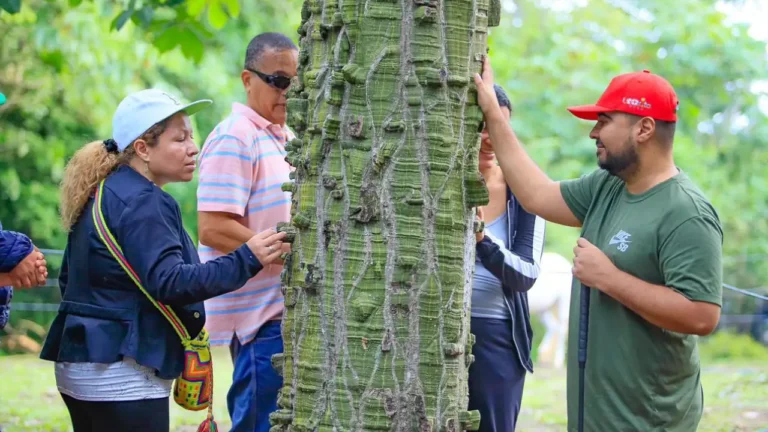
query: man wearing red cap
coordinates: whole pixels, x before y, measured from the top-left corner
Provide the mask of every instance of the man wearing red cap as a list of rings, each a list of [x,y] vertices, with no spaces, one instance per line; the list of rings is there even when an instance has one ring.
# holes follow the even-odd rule
[[[574,280],[570,318],[568,357],[568,430],[576,430],[579,412],[578,339],[581,285],[591,288],[584,393],[584,431],[616,431],[621,430],[681,432],[696,431],[704,407],[696,336],[711,334],[720,319],[723,234],[718,215],[706,197],[674,163],[672,147],[679,102],[672,86],[664,79],[647,71],[621,75],[613,79],[596,104],[569,108],[570,112],[582,119],[597,121],[589,136],[595,141],[599,169],[578,179],[554,182],[534,164],[501,114],[493,89],[493,72],[486,57],[482,77],[477,75],[478,98],[499,164],[512,191],[526,210],[554,223],[583,228],[574,251]]]

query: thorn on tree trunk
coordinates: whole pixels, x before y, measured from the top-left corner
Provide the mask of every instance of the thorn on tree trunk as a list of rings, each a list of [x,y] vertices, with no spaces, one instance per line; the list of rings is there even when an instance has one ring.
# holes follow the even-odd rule
[[[389,329],[387,329],[381,343],[381,351],[383,352],[387,352],[391,351],[392,341],[392,337],[391,333]]]
[[[452,343],[450,344],[446,344],[444,351],[445,355],[449,356],[450,357],[456,357],[464,353],[464,347],[460,344],[456,343]]]
[[[452,418],[448,418],[445,425],[444,431],[447,432],[458,432],[457,426],[456,423],[456,419]]]
[[[285,232],[287,236],[283,240],[283,242],[288,243],[293,243],[295,239],[297,232],[296,228],[289,223],[283,222],[279,222],[276,226],[276,230],[278,233]]]
[[[362,115],[358,115],[351,120],[348,126],[349,135],[355,138],[365,138],[364,131],[364,118]]]
[[[311,217],[308,212],[302,211],[295,215],[293,219],[293,225],[298,228],[303,229],[308,228],[311,221]]]
[[[475,431],[479,429],[481,418],[480,412],[477,410],[473,410],[471,411],[465,411],[461,412],[459,416],[459,420],[461,424],[461,429],[468,431]]]
[[[337,185],[337,179],[332,176],[327,175],[323,175],[322,180],[323,185],[326,189],[331,190],[335,189]]]
[[[284,355],[281,353],[277,353],[279,354],[274,354],[271,358],[271,363],[274,370],[276,371],[278,375],[283,376]]]

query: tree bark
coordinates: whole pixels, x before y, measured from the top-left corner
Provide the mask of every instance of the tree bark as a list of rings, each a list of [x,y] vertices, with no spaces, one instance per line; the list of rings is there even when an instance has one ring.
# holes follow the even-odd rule
[[[499,2],[491,0],[307,0],[302,9],[299,76],[288,98],[288,122],[299,138],[289,143],[287,159],[295,169],[294,182],[283,186],[293,193],[292,224],[279,227],[294,241],[282,275],[286,309],[283,320],[284,353],[272,360],[285,379],[276,411],[272,416],[273,431],[454,431],[477,428],[480,414],[468,411],[467,370],[472,361],[469,313],[475,245],[474,207],[487,203],[488,196],[477,166],[482,113],[477,105],[472,75],[479,71],[487,46],[487,27],[498,22]]]

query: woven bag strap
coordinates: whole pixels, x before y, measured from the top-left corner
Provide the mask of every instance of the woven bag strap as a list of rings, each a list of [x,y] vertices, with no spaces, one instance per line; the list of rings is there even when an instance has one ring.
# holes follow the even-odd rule
[[[92,215],[95,227],[100,238],[115,259],[137,286],[146,296],[149,300],[169,322],[182,341],[189,341],[190,337],[188,332],[174,311],[169,307],[155,300],[147,291],[143,286],[138,276],[128,262],[122,252],[121,248],[107,226],[102,210],[102,200],[104,184],[103,179],[96,188],[95,201],[92,210]]]

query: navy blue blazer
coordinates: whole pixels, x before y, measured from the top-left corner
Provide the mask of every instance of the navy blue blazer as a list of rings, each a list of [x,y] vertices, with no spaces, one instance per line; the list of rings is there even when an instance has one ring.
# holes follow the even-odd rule
[[[69,234],[59,278],[62,302],[42,349],[41,359],[59,362],[88,362],[109,363],[119,361],[125,356],[133,357],[138,364],[156,369],[159,377],[169,379],[177,378],[183,369],[183,349],[179,337],[164,317],[129,278],[102,243],[94,227],[91,211],[95,201],[91,198]],[[108,227],[121,247],[126,258],[154,299],[173,308],[191,335],[198,335],[205,322],[204,300],[236,290],[262,269],[262,265],[245,244],[229,254],[201,265],[195,245],[183,227],[180,209],[175,199],[128,166],[121,166],[106,179],[102,203],[102,210]]]
[[[540,274],[540,266],[545,234],[545,220],[526,211],[519,203],[508,187],[507,190],[508,239],[509,249],[505,247],[504,242],[487,234],[476,246],[476,256],[487,270],[497,277],[501,283],[506,305],[510,313],[513,341],[517,354],[517,359],[526,370],[533,373],[533,365],[530,357],[533,335],[529,313],[527,291],[533,286]]]

